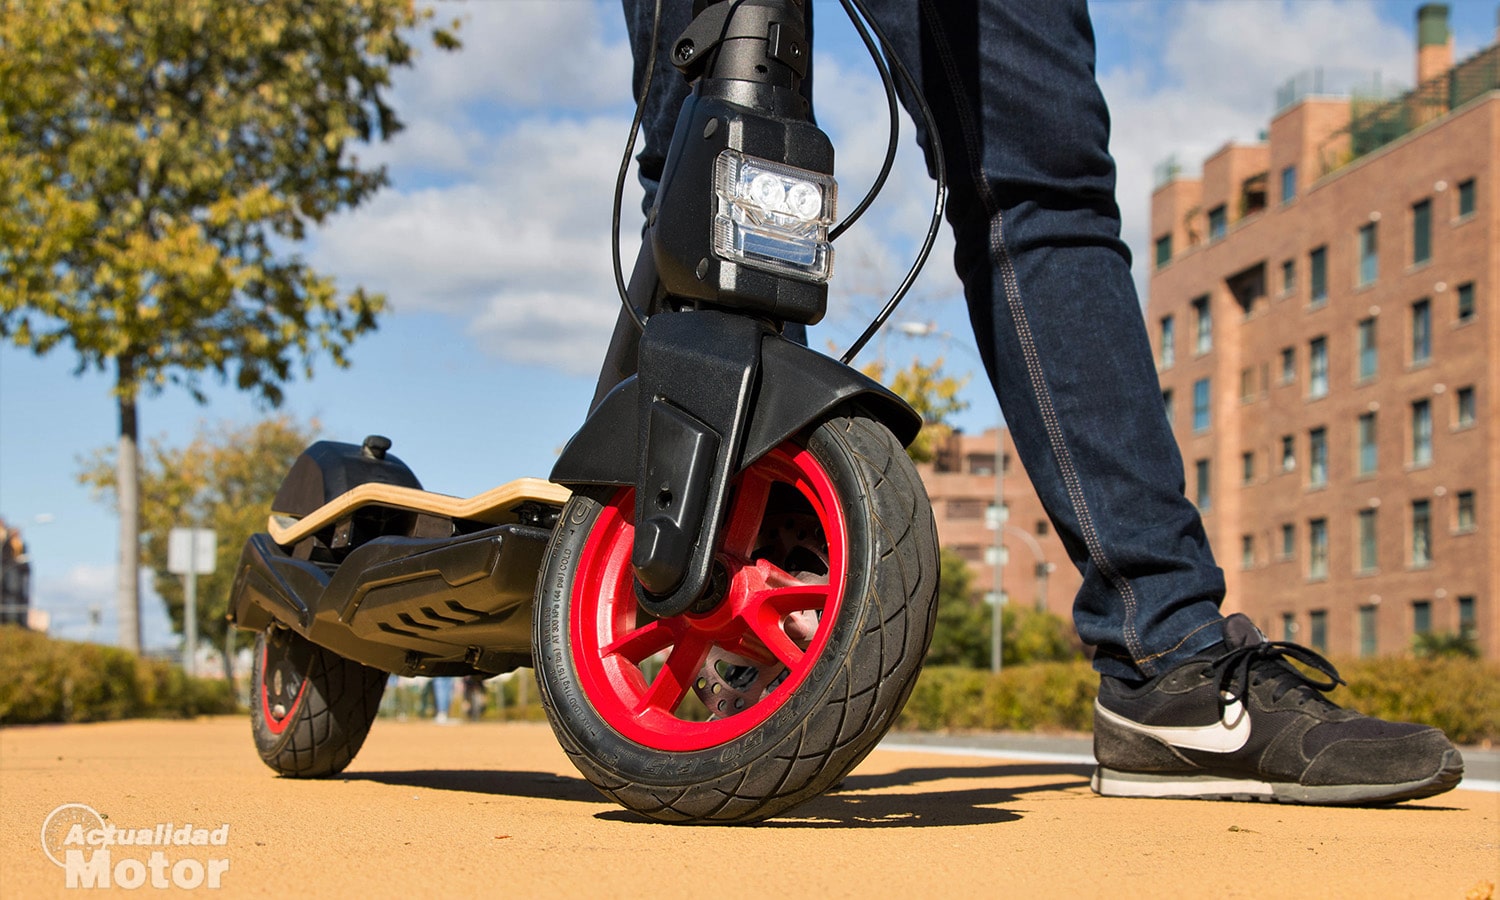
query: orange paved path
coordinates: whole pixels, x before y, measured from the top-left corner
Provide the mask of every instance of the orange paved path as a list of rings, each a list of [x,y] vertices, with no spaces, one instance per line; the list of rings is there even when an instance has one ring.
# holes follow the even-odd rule
[[[142,828],[166,822],[230,828],[224,848],[204,848],[231,861],[220,890],[191,892],[210,896],[431,897],[875,897],[1480,897],[1500,876],[1500,794],[1459,791],[1418,803],[1383,809],[1323,809],[1271,805],[1103,799],[1091,794],[1083,766],[878,750],[849,778],[842,792],[816,800],[783,819],[751,828],[672,827],[645,823],[602,799],[574,772],[545,724],[483,724],[452,727],[381,720],[349,771],[332,781],[302,782],[275,778],[255,756],[245,718],[185,722],[147,721],[0,730],[0,895],[6,898],[90,895],[64,887],[64,873],[41,852],[40,830],[50,811],[67,802],[85,803],[118,825]],[[163,896],[148,883],[131,896]]]

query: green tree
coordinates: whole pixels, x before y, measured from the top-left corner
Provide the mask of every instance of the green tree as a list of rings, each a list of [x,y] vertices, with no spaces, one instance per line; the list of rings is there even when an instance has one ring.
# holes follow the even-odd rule
[[[246,425],[222,424],[212,429],[202,427],[192,441],[184,447],[170,447],[158,438],[150,441],[139,477],[144,561],[153,574],[153,588],[164,601],[175,631],[184,634],[184,581],[167,570],[168,535],[176,527],[210,528],[216,532],[217,548],[214,572],[197,577],[197,626],[200,639],[222,647],[226,637],[228,600],[241,550],[251,534],[265,530],[268,512],[280,482],[302,450],[315,439],[318,425],[281,416]],[[84,465],[79,480],[110,500],[116,499],[114,448],[99,449]],[[232,675],[225,657],[226,676]]]
[[[916,440],[907,448],[908,454],[915,462],[932,462],[938,448],[953,430],[948,419],[969,406],[959,396],[969,377],[956,378],[943,373],[944,358],[940,357],[930,364],[924,363],[917,357],[908,367],[896,371],[889,382],[890,389],[907,401],[922,418],[924,425]],[[861,367],[861,372],[885,384],[886,362],[874,361]]]
[[[120,516],[121,644],[139,649],[138,399],[174,384],[200,399],[206,372],[276,405],[283,385],[324,352],[341,367],[351,341],[373,328],[384,299],[359,287],[344,292],[294,252],[311,228],[336,212],[358,206],[388,181],[383,167],[362,166],[353,149],[358,143],[387,139],[401,127],[387,99],[392,69],[413,64],[414,50],[407,36],[431,15],[402,0],[0,0],[0,337],[41,356],[66,345],[77,356],[78,368],[111,372],[119,412],[116,487]],[[437,47],[458,46],[450,28],[433,30]]]
[[[964,560],[948,548],[941,548],[938,609],[931,643],[926,658],[927,665],[949,665],[985,668],[989,667],[991,626],[989,609],[972,594],[972,571]]]

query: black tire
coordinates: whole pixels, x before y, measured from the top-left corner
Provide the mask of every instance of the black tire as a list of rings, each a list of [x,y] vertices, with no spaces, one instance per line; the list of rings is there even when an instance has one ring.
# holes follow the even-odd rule
[[[344,658],[288,630],[273,626],[258,636],[255,648],[251,690],[251,720],[254,742],[263,762],[283,776],[309,778],[325,777],[342,771],[352,760],[364,742],[376,715],[388,677],[387,673]]]
[[[896,719],[917,678],[935,619],[939,565],[936,531],[926,491],[902,447],[884,426],[858,413],[833,417],[772,453],[784,459],[815,460],[835,493],[843,524],[842,579],[827,550],[825,585],[835,613],[818,612],[797,634],[816,628],[794,670],[790,662],[749,707],[695,726],[678,707],[647,710],[665,725],[659,732],[637,731],[617,710],[629,711],[630,691],[644,685],[643,699],[654,696],[659,682],[609,656],[629,641],[591,633],[634,613],[622,599],[608,607],[595,594],[617,591],[621,576],[594,577],[601,568],[589,563],[632,507],[629,490],[586,489],[575,494],[560,517],[539,582],[535,614],[537,673],[544,707],[563,748],[584,776],[609,798],[650,819],[673,823],[745,823],[772,817],[833,787],[870,752]],[[756,535],[746,559],[761,560],[767,535],[793,520],[771,499],[762,518],[744,529]],[[621,629],[636,636],[676,620],[652,620],[643,614]],[[782,665],[768,641],[760,645],[771,662],[750,668],[768,673]],[[679,642],[657,652],[672,671]],[[701,699],[710,667],[689,679]],[[778,626],[790,637],[787,622],[776,605]],[[728,532],[742,511],[732,504]],[[675,683],[692,668],[677,667]],[[749,714],[771,703],[759,719]],[[730,679],[747,667],[728,668]]]

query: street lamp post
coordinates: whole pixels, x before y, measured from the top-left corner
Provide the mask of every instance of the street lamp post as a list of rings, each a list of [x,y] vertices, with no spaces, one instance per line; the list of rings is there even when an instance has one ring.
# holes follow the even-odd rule
[[[1004,434],[1006,425],[1002,411],[997,404],[996,444],[993,468],[994,476],[994,504],[993,521],[988,523],[993,530],[992,554],[993,600],[991,607],[991,672],[998,675],[1002,670],[1003,644],[1003,621],[1004,581],[1003,572],[1005,561],[1004,534],[1008,510],[1005,503],[1003,476],[1004,472],[1005,450]],[[939,331],[936,322],[900,322],[895,326],[899,332],[909,337],[937,337],[951,342],[953,335]],[[964,343],[955,344],[970,353],[976,353]]]

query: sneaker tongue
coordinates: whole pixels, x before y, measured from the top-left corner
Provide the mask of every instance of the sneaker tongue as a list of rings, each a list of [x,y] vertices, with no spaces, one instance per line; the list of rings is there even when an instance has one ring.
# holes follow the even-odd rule
[[[1227,617],[1222,625],[1225,647],[1234,650],[1265,643],[1266,639],[1264,635],[1245,614],[1236,613]]]

